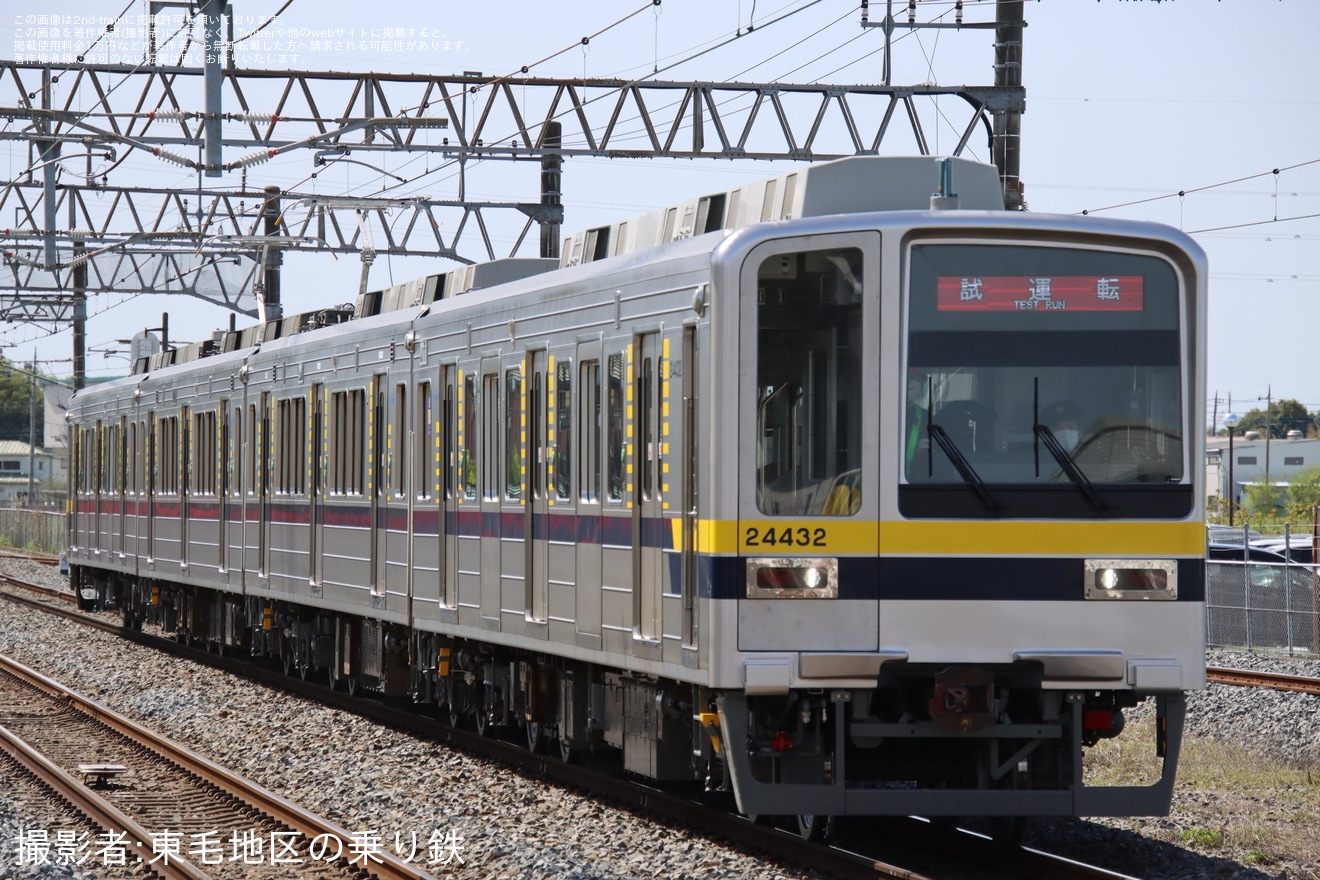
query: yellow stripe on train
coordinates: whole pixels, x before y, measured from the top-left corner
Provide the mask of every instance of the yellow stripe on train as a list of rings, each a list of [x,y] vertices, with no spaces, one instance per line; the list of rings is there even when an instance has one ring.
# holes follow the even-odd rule
[[[1183,556],[1203,554],[1205,547],[1205,529],[1201,522],[1107,522],[1085,521],[1050,522],[1028,521],[877,521],[776,519],[732,521],[699,520],[695,525],[697,553],[766,556],[864,555],[972,556],[1001,555]],[[681,518],[672,518],[673,546],[680,549],[684,545]]]

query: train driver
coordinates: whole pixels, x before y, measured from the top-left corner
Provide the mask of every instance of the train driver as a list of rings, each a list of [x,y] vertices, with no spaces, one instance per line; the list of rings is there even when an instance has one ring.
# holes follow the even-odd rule
[[[1048,426],[1065,451],[1071,452],[1076,448],[1080,438],[1078,407],[1070,401],[1060,400],[1048,405],[1041,414],[1042,423]]]

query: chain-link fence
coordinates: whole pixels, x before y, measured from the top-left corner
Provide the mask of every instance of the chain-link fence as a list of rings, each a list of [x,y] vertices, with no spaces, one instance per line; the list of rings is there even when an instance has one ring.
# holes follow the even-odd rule
[[[38,510],[18,508],[0,508],[0,544],[20,549],[57,555],[67,549],[67,519],[62,510]]]
[[[1311,565],[1212,560],[1207,563],[1207,645],[1215,647],[1320,656],[1320,573]]]

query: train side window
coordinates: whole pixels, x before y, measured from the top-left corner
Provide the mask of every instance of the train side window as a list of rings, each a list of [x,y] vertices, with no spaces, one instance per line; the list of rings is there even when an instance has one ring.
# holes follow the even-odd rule
[[[658,449],[656,433],[657,428],[654,395],[654,364],[652,358],[643,358],[637,389],[637,410],[640,420],[637,432],[637,442],[639,446],[639,467],[641,471],[640,480],[643,499],[649,500],[655,495],[654,473]]]
[[[516,368],[506,372],[504,414],[505,498],[509,500],[519,500],[522,496],[523,469],[522,452],[522,411],[523,379],[521,369]]]
[[[278,494],[301,495],[305,493],[306,481],[306,449],[307,445],[306,398],[298,397],[279,401],[277,405],[277,422],[275,487]]]
[[[396,396],[393,402],[394,416],[392,423],[393,435],[390,439],[390,470],[394,493],[398,497],[405,497],[407,493],[407,484],[409,463],[408,458],[408,437],[406,417],[407,411],[407,386],[399,383],[396,387]]]
[[[599,504],[601,493],[602,463],[601,455],[602,417],[600,378],[600,363],[594,359],[581,363],[580,404],[580,442],[579,446],[581,483],[581,501]]]
[[[431,498],[434,490],[428,464],[435,451],[435,426],[433,412],[432,386],[430,382],[420,382],[417,387],[416,402],[416,419],[414,461],[414,484],[417,497],[423,500]]]
[[[193,414],[192,449],[191,454],[194,474],[193,479],[193,494],[212,496],[216,495],[216,444],[215,411]]]
[[[290,473],[291,463],[290,458],[291,432],[291,400],[279,400],[277,406],[276,430],[278,434],[275,444],[276,448],[275,477],[275,493],[280,494],[287,494],[289,490]]]
[[[125,487],[128,493],[133,494],[141,493],[140,477],[140,462],[139,458],[140,452],[138,442],[138,422],[130,421],[127,426],[127,438]]]
[[[333,393],[331,397],[330,455],[331,467],[331,493],[338,495],[361,495],[363,483],[365,404],[365,392],[360,389]]]
[[[464,377],[462,388],[463,397],[460,403],[462,411],[462,448],[459,461],[459,483],[464,499],[475,500],[477,496],[477,487],[476,464],[478,441],[477,412],[477,395],[476,376],[469,374]]]
[[[565,359],[557,362],[555,370],[554,411],[554,475],[555,497],[560,500],[567,500],[571,498],[572,477],[573,409],[572,380],[573,372],[571,360]]]
[[[863,255],[859,248],[834,249],[775,254],[759,264],[757,278],[756,347],[757,505],[763,513],[774,515],[848,516],[857,512],[861,505],[862,429]]]
[[[157,425],[160,437],[158,447],[158,471],[159,475],[158,486],[159,491],[164,494],[175,494],[178,490],[179,451],[177,442],[178,434],[178,416],[170,416],[161,419]]]
[[[609,500],[613,502],[622,502],[624,495],[624,457],[625,453],[624,440],[624,357],[620,354],[611,354],[608,359],[607,431],[608,451],[607,467]]]
[[[118,425],[111,425],[106,427],[106,448],[107,478],[105,486],[105,491],[110,494],[117,494],[120,490],[120,460],[119,429]]]
[[[482,497],[486,500],[498,500],[500,496],[498,483],[503,470],[500,466],[497,451],[500,439],[500,429],[498,414],[500,395],[500,380],[497,374],[484,375],[482,381],[480,444],[480,463],[478,468],[482,486]]]

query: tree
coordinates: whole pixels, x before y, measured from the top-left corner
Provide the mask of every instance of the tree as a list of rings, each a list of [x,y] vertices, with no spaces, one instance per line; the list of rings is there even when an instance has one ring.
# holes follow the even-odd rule
[[[34,391],[30,371],[22,365],[16,366],[0,355],[0,440],[15,440],[26,443],[30,442],[31,412],[31,395]],[[41,392],[39,385],[35,390],[38,395],[36,418],[36,445],[40,446],[44,427],[44,407],[40,396]]]
[[[1290,519],[1295,522],[1310,522],[1314,508],[1320,505],[1320,466],[1312,466],[1290,477],[1289,498],[1289,509]]]
[[[1275,518],[1284,505],[1285,492],[1283,488],[1271,484],[1258,483],[1246,486],[1241,505],[1243,512],[1254,519],[1271,519]]]
[[[1306,436],[1313,436],[1316,432],[1316,420],[1299,401],[1291,399],[1279,399],[1271,403],[1268,410],[1256,408],[1249,411],[1242,417],[1238,427],[1239,432],[1254,430],[1265,436],[1268,428],[1269,436],[1276,438],[1285,438],[1289,430],[1299,430]]]

